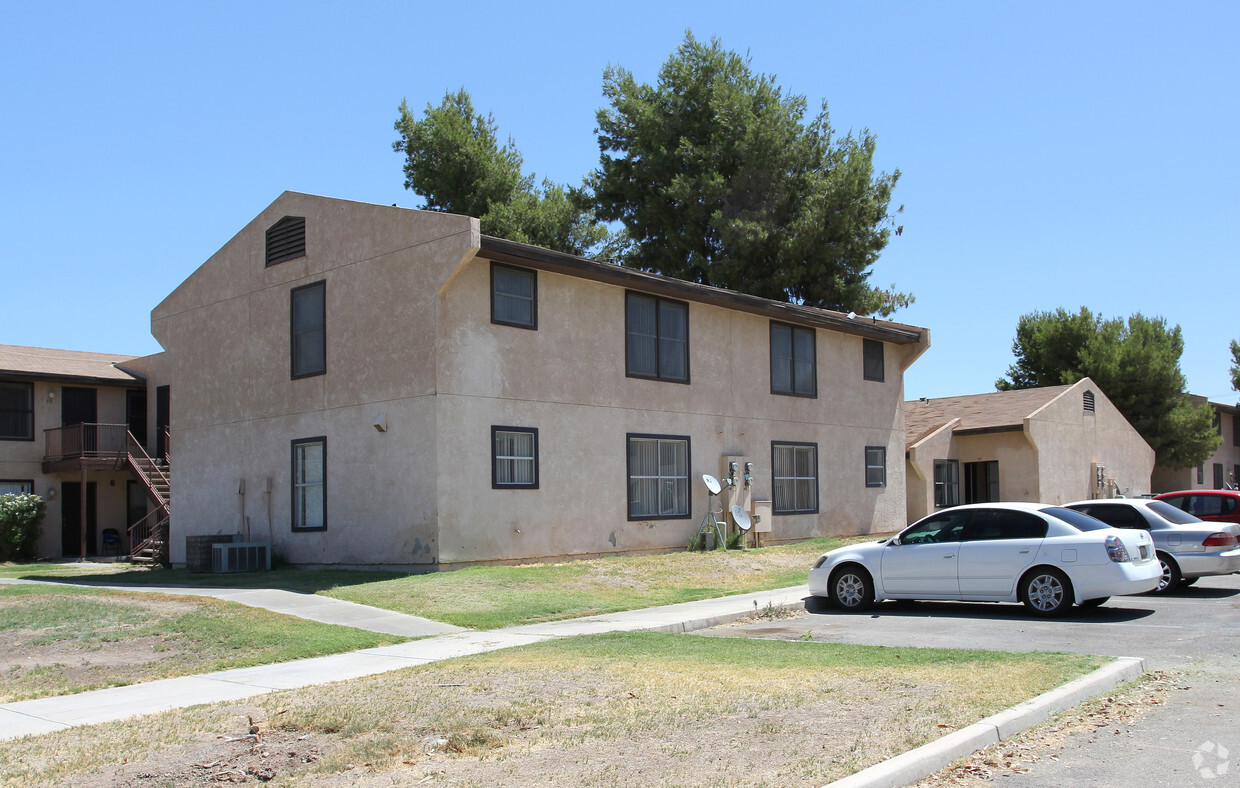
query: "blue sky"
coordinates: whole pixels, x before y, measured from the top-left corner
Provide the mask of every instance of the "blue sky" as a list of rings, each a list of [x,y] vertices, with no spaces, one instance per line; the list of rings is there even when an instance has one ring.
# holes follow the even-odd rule
[[[895,196],[904,226],[874,268],[873,283],[913,292],[918,301],[892,318],[930,328],[934,347],[906,373],[907,398],[986,392],[1007,369],[1017,320],[1029,311],[1086,306],[1106,316],[1158,315],[1183,329],[1186,347],[1181,363],[1192,392],[1231,403],[1228,341],[1240,336],[1234,287],[1240,109],[1240,4],[1232,2],[841,3],[635,2],[607,5],[579,2],[6,3],[0,33],[0,266],[3,270],[0,343],[137,354],[159,351],[149,332],[149,310],[285,189],[383,204],[420,205],[418,196],[403,189],[402,157],[391,150],[399,101],[419,109],[463,85],[523,152],[527,171],[574,185],[598,162],[594,125],[604,67],[617,63],[648,82],[687,31],[751,55],[754,70],[774,74],[785,91],[828,102],[836,130],[869,128],[877,137],[879,167],[903,172]]]

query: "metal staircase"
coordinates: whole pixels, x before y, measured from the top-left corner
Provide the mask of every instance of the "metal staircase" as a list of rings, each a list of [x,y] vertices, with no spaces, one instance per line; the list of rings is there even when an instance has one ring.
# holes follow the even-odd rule
[[[140,563],[168,563],[168,530],[170,519],[170,464],[166,461],[161,465],[150,458],[132,434],[128,434],[124,456],[118,460],[118,465],[129,470],[144,487],[148,496],[156,505],[155,509],[129,528],[130,557],[132,561]]]

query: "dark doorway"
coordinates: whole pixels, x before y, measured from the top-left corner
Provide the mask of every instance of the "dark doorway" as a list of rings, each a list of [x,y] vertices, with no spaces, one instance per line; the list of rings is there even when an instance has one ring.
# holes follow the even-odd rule
[[[166,459],[168,454],[167,437],[167,431],[170,424],[170,386],[164,385],[156,388],[156,418],[157,422],[156,451],[156,457],[160,459]]]
[[[126,419],[129,431],[135,439],[144,449],[148,449],[147,442],[148,438],[147,421],[147,399],[146,392],[130,390],[127,394],[126,405]]]
[[[95,425],[97,421],[97,402],[95,389],[68,387],[61,387],[62,426],[84,424]],[[81,456],[82,453],[97,451],[97,429],[92,425],[81,429],[81,446],[74,447],[70,441],[71,433],[66,433],[66,452],[71,455]]]
[[[999,501],[999,468],[998,461],[964,463],[965,487],[965,498],[964,503],[982,503]]]
[[[64,482],[61,486],[62,512],[62,556],[81,556],[81,482]],[[88,482],[86,496],[86,553],[92,555],[97,553],[97,537],[96,482]]]

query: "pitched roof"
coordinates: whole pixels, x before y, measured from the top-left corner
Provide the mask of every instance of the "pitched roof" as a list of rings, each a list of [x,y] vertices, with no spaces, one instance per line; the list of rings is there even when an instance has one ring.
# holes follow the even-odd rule
[[[135,357],[131,356],[8,345],[0,345],[0,374],[13,377],[41,379],[65,379],[107,384],[132,384],[144,380],[140,374],[123,369],[127,362],[135,361]]]
[[[1056,386],[925,400],[906,401],[905,409],[906,447],[911,446],[955,419],[960,419],[960,423],[952,431],[957,434],[1021,428],[1025,419],[1070,389],[1071,385]]]

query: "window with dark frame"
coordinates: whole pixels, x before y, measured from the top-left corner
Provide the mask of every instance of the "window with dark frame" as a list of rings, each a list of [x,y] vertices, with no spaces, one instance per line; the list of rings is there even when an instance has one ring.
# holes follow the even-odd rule
[[[626,295],[626,376],[689,384],[689,332],[687,303],[629,291]]]
[[[1213,413],[1212,425],[1217,435],[1223,435],[1222,424],[1222,415],[1220,411],[1215,410]]]
[[[265,266],[270,267],[289,260],[305,257],[305,218],[297,216],[285,216],[266,230],[266,245]]]
[[[959,504],[959,463],[955,460],[934,460],[934,494],[935,506],[940,508],[953,507]]]
[[[1202,464],[1197,467],[1196,480],[1197,484],[1204,484],[1204,464]]]
[[[34,488],[33,481],[28,479],[22,480],[0,479],[0,495],[12,494],[17,495],[29,494],[33,493]]]
[[[770,335],[771,392],[775,394],[806,397],[817,397],[816,380],[816,333],[814,329],[775,322],[770,323]]]
[[[325,374],[325,280],[296,288],[291,291],[290,329],[291,347],[291,377],[295,379]]]
[[[885,379],[884,342],[870,339],[863,339],[864,368],[863,372],[865,380],[883,382]]]
[[[818,491],[817,444],[797,442],[772,442],[772,469],[773,515],[814,514],[819,512]]]
[[[535,271],[491,262],[491,323],[534,330],[537,330],[537,280]]]
[[[865,473],[866,487],[886,487],[886,447],[866,446],[865,451]]]
[[[497,489],[537,489],[539,485],[538,474],[538,430],[533,428],[492,426],[492,488]]]
[[[1224,473],[1224,467],[1223,463],[1213,463],[1213,485],[1214,489],[1223,489],[1225,484]]]
[[[690,492],[689,479],[690,457],[690,439],[686,436],[627,434],[628,520],[685,519],[690,517]]]
[[[11,440],[30,441],[34,440],[33,383],[0,381],[0,440]]]
[[[292,441],[292,531],[325,530],[327,526],[326,507],[326,437],[321,436]]]
[[[1240,414],[1232,414],[1233,438],[1233,446],[1240,446]]]

